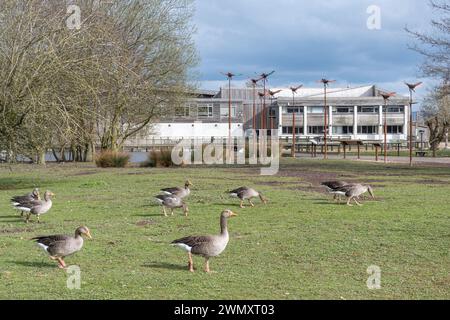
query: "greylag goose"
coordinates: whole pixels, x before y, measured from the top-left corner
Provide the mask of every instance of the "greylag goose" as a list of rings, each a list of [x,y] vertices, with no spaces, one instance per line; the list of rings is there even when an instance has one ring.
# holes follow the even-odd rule
[[[174,195],[182,199],[186,197],[190,194],[190,191],[189,187],[194,185],[188,180],[185,183],[184,187],[175,187],[165,188],[161,189],[161,192],[167,195]]]
[[[40,200],[39,188],[35,188],[32,192],[25,195],[17,196],[12,197],[11,200],[12,205],[17,209],[16,206],[23,202],[34,200]],[[24,212],[25,211],[21,210],[21,216],[23,216]]]
[[[235,189],[228,192],[230,196],[239,198],[240,200],[240,208],[244,208],[243,204],[244,200],[248,200],[249,204],[253,207],[254,207],[254,205],[251,200],[251,199],[255,197],[259,197],[264,204],[266,204],[268,200],[264,197],[263,197],[261,193],[252,188],[246,187],[241,187],[236,189]]]
[[[82,226],[75,230],[75,236],[61,235],[40,236],[30,239],[36,241],[38,245],[46,251],[49,255],[52,260],[58,260],[58,268],[66,268],[66,265],[64,261],[64,258],[77,252],[81,250],[84,242],[83,235],[87,236],[88,238],[92,239],[89,228]]]
[[[347,201],[347,205],[352,206],[350,203],[352,199],[354,200],[356,204],[360,206],[361,205],[357,200],[358,197],[367,192],[369,192],[369,193],[374,200],[374,195],[372,187],[367,185],[357,184],[350,184],[337,189],[337,191],[344,193],[348,200]]]
[[[166,214],[165,208],[169,208],[171,211],[172,216],[174,214],[173,209],[178,208],[182,208],[184,213],[187,217],[189,209],[182,199],[174,195],[169,195],[163,194],[165,195],[158,195],[155,197],[158,203],[162,206],[163,210],[163,214],[167,217],[167,212]]]
[[[30,218],[31,214],[37,215],[38,221],[39,224],[40,222],[40,215],[44,214],[49,211],[52,206],[52,202],[51,198],[55,194],[49,191],[46,191],[44,195],[44,200],[34,200],[24,201],[16,205],[15,208],[27,212],[26,222],[28,223]]]
[[[227,223],[228,218],[236,216],[236,214],[230,210],[224,210],[220,216],[220,225],[221,231],[219,235],[197,236],[190,236],[175,240],[171,244],[179,247],[188,252],[188,267],[190,272],[194,272],[194,269],[192,255],[199,255],[205,257],[205,272],[210,272],[209,261],[210,258],[220,255],[225,249],[229,241],[229,237]]]
[[[323,182],[320,184],[326,187],[328,192],[332,194],[333,194],[333,198],[334,200],[338,199],[340,204],[342,194],[343,195],[346,195],[343,192],[338,190],[340,188],[346,185],[348,185],[348,183],[343,181],[325,181],[327,182]]]

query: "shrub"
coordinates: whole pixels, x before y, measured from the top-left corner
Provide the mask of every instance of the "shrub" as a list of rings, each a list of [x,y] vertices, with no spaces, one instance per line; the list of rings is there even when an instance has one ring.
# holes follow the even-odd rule
[[[162,149],[160,150],[153,150],[149,153],[147,161],[141,164],[142,167],[170,167],[174,165],[172,161],[172,150],[170,149]]]
[[[106,151],[103,151],[96,157],[95,162],[98,168],[99,167],[106,168],[110,167],[121,168],[126,167],[130,159],[130,156],[126,153],[109,150],[104,150]]]

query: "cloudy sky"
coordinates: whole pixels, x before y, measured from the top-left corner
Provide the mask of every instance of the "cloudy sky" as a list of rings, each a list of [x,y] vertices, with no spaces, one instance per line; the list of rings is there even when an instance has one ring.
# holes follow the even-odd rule
[[[385,89],[407,94],[403,80],[413,81],[419,75],[418,66],[422,60],[421,56],[408,49],[413,40],[404,30],[405,26],[415,30],[427,30],[433,13],[425,0],[331,0],[312,1],[304,0],[197,0],[195,4],[196,12],[194,21],[198,29],[195,38],[201,61],[197,71],[199,75],[200,86],[205,89],[217,89],[227,83],[219,72],[233,71],[244,75],[234,80],[234,86],[243,86],[247,77],[264,72],[277,70],[270,80],[270,86],[279,87],[302,83],[308,86],[318,86],[315,80],[325,77],[338,80],[337,86],[341,87],[357,85],[376,84]],[[381,9],[381,30],[370,30],[367,26],[367,21],[371,15],[367,10],[373,4]]]

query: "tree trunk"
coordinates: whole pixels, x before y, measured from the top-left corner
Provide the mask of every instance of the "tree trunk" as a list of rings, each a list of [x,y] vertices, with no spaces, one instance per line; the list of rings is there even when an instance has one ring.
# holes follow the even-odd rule
[[[38,151],[38,153],[37,164],[42,165],[46,165],[46,150],[45,149]]]
[[[94,162],[95,158],[95,147],[93,142],[91,141],[90,141],[86,144],[85,161],[88,162]]]

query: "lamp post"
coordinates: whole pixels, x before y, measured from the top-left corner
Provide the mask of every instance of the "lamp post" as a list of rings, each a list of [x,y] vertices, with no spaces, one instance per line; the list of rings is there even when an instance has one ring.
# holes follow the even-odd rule
[[[395,92],[390,92],[392,93],[385,93],[381,94],[384,100],[384,162],[387,163],[387,105],[389,98],[390,98],[396,94]]]
[[[282,91],[283,90],[278,90],[274,91],[268,90],[268,94],[270,95],[271,108],[272,108],[273,100],[274,99],[276,94]],[[271,130],[274,129],[273,122],[273,116],[270,115],[270,113],[269,112],[270,121],[270,128]]]
[[[228,81],[228,133],[229,141],[231,142],[231,100],[231,81],[236,75],[230,72],[226,72],[228,73],[221,73],[223,74],[227,77]]]
[[[319,81],[319,82],[323,83],[324,87],[324,159],[327,159],[328,155],[327,154],[327,137],[328,125],[328,121],[327,100],[327,88],[330,82],[331,83],[336,81],[334,80],[329,80],[324,78]]]
[[[421,142],[421,145],[420,150],[423,151],[423,136],[425,132],[424,130],[419,130]]]
[[[294,112],[292,112],[292,146],[291,151],[292,157],[296,158],[295,157],[295,152],[296,146],[295,142],[296,134],[295,117],[295,109],[293,109]],[[290,87],[290,89],[292,92],[292,107],[294,107],[295,103],[295,95],[298,89],[299,89],[304,85],[300,85],[296,87]]]
[[[265,101],[266,93],[266,86],[268,77],[274,73],[276,71],[272,71],[269,73],[262,73],[260,76],[263,81],[263,89],[264,95],[263,100],[263,104],[262,117],[263,115],[262,129],[267,129],[266,126],[266,99]]]
[[[253,102],[252,119],[252,129],[255,130],[256,130],[256,87],[257,83],[263,78],[258,78],[260,79],[250,79],[251,83],[252,83],[253,93]]]
[[[412,166],[413,150],[413,129],[412,121],[413,123],[412,109],[413,103],[414,105],[413,98],[413,92],[415,92],[415,88],[422,84],[422,82],[419,82],[414,84],[406,83],[405,81],[405,83],[409,89],[410,96],[409,105],[409,148],[410,166]]]
[[[260,99],[259,103],[260,105],[261,110],[260,115],[260,129],[263,129],[264,122],[263,113],[263,109],[261,108],[263,105],[263,99],[265,96],[265,92],[261,93],[263,92],[258,92],[258,95]]]

